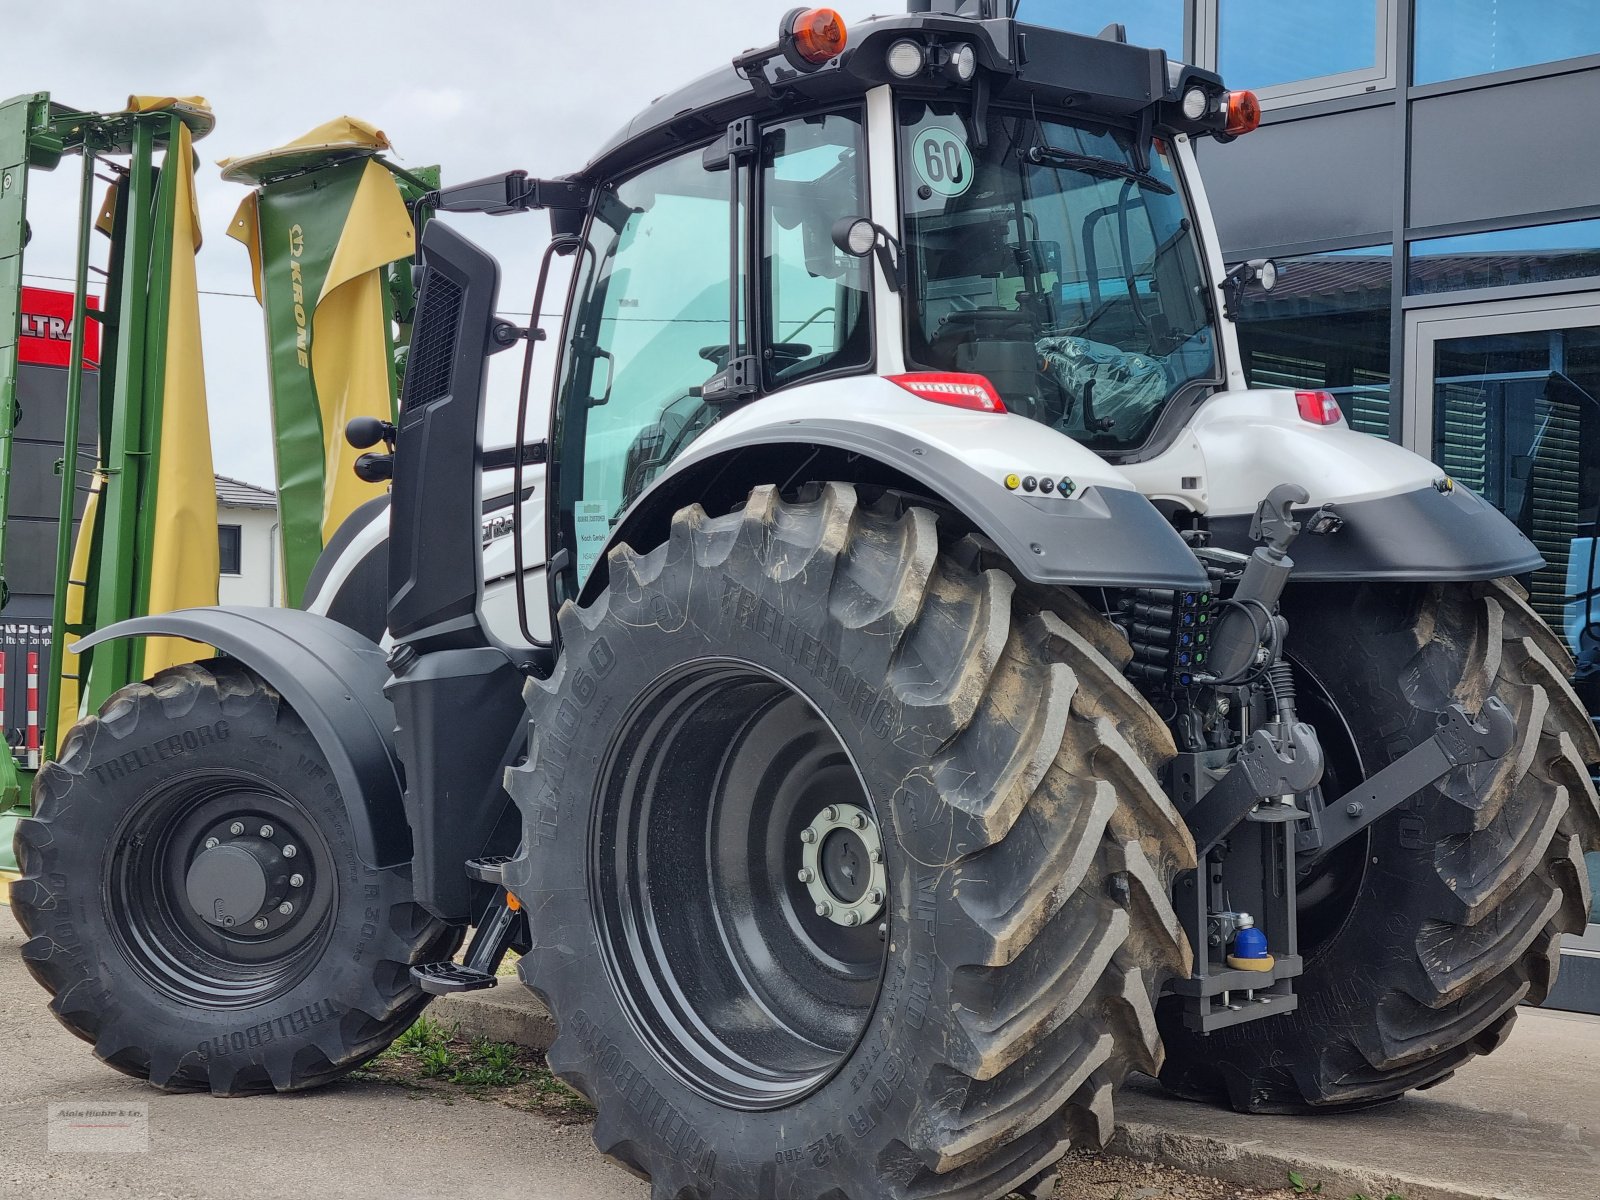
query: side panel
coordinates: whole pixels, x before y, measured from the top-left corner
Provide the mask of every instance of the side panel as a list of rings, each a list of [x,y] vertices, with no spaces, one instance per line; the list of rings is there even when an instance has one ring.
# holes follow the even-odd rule
[[[404,386],[394,462],[389,626],[396,639],[473,628],[481,587],[479,470],[487,340],[498,290],[498,267],[491,256],[441,222],[430,222],[423,237],[424,274]]]
[[[1143,586],[1181,589],[1205,586],[1205,575],[1175,529],[1110,465],[1068,437],[1018,415],[974,412],[921,400],[884,379],[866,376],[822,382],[781,392],[729,415],[713,427],[637,501],[612,535],[625,540],[637,514],[676,494],[672,481],[712,468],[738,453],[764,447],[791,447],[800,458],[816,447],[826,447],[885,466],[954,506],[1003,550],[1023,575],[1042,584],[1073,586]],[[1006,488],[1005,479],[1010,476],[1070,482],[1071,495]]]
[[[390,675],[380,648],[336,622],[297,610],[276,608],[221,607],[183,610],[121,622],[101,630],[73,645],[74,652],[130,636],[170,635],[210,645],[242,662],[272,684],[305,724],[325,754],[350,816],[358,854],[367,866],[382,868],[403,864],[412,858],[412,840],[402,801],[402,774],[394,740],[395,712],[383,690]]]

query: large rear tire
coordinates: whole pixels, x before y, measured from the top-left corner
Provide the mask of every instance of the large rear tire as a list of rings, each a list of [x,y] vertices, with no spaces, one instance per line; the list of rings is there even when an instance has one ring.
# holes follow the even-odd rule
[[[677,513],[668,542],[645,555],[613,551],[607,589],[588,607],[561,610],[562,659],[550,681],[529,685],[532,755],[509,781],[525,820],[525,854],[507,874],[529,915],[533,944],[520,969],[559,1023],[549,1064],[596,1105],[598,1148],[652,1181],[656,1198],[718,1200],[1044,1195],[1069,1144],[1099,1145],[1111,1134],[1111,1090],[1127,1071],[1159,1069],[1152,999],[1169,973],[1188,970],[1188,950],[1167,899],[1172,875],[1192,862],[1192,844],[1153,774],[1173,748],[1163,724],[1120,674],[1128,647],[1100,615],[1069,594],[1033,599],[974,544],[942,549],[930,511],[859,506],[853,488],[832,483],[806,503],[758,487],[740,513],[712,519],[696,506]]]
[[[1600,812],[1587,767],[1600,756],[1591,721],[1569,685],[1571,660],[1513,581],[1478,584],[1292,587],[1283,605],[1290,622],[1288,650],[1301,678],[1302,715],[1315,720],[1330,758],[1325,791],[1334,798],[1432,734],[1438,714],[1455,701],[1475,712],[1491,694],[1516,716],[1517,740],[1501,761],[1453,771],[1329,857],[1302,887],[1301,931],[1307,972],[1295,982],[1299,1011],[1201,1037],[1184,1029],[1176,1001],[1160,1006],[1167,1060],[1160,1080],[1180,1096],[1226,1102],[1244,1112],[1288,1112],[1369,1105],[1438,1083],[1466,1062],[1503,1044],[1521,1003],[1540,1003],[1555,979],[1561,934],[1583,930],[1590,902],[1582,849],[1600,847]]]
[[[450,956],[460,936],[413,903],[408,869],[368,869],[357,855],[343,802],[315,739],[271,687],[239,663],[220,659],[177,667],[122,689],[66,735],[60,760],[44,767],[35,784],[35,815],[20,822],[15,840],[23,877],[13,888],[13,909],[30,939],[23,948],[24,963],[50,994],[53,1014],[112,1067],[169,1089],[207,1089],[223,1095],[308,1088],[335,1079],[383,1049],[416,1018],[428,999],[409,979],[410,963]],[[191,899],[212,896],[210,921]]]

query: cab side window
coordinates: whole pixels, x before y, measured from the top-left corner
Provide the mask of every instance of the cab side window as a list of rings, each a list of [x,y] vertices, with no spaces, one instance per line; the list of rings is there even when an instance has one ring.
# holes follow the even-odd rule
[[[868,215],[864,138],[860,113],[850,112],[805,118],[768,127],[763,136],[761,181],[764,229],[760,281],[764,319],[764,383],[770,390],[818,375],[865,368],[871,363],[870,302],[870,262],[840,253],[831,240],[833,224],[841,217]]]

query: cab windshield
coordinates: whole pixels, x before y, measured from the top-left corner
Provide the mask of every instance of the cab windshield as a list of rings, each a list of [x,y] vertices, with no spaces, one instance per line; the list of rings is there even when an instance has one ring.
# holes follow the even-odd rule
[[[908,356],[918,369],[982,373],[997,387],[1009,410],[1051,426],[1105,454],[1128,453],[1146,444],[1165,406],[1187,385],[1219,378],[1216,334],[1197,240],[1168,150],[1158,138],[1145,164],[1134,154],[1131,134],[1024,113],[991,112],[982,131],[973,129],[970,105],[905,99],[900,106]]]

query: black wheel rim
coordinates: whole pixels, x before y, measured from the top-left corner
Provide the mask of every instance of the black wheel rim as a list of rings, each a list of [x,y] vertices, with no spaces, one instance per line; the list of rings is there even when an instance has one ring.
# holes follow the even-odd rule
[[[1348,922],[1360,895],[1368,864],[1371,828],[1363,830],[1297,878],[1298,945],[1308,964],[1314,962]],[[1325,801],[1335,801],[1363,781],[1367,775],[1353,731],[1326,685],[1302,663],[1291,658],[1300,718],[1314,726],[1324,753],[1325,765],[1320,787]]]
[[[853,760],[831,726],[804,697],[779,678],[753,665],[721,659],[689,663],[653,681],[625,718],[602,771],[592,837],[594,906],[610,977],[637,1031],[681,1082],[725,1106],[758,1111],[791,1103],[826,1083],[865,1032],[880,989],[888,941],[887,898],[853,886],[839,903],[858,905],[853,928],[821,914],[816,890],[839,878],[841,855],[859,860],[878,833],[877,817]],[[837,825],[860,813],[865,841],[836,840],[828,850],[827,879],[802,880],[807,846],[827,840],[805,836],[831,812]]]
[[[320,958],[332,928],[337,892],[332,854],[315,820],[299,802],[266,780],[241,772],[201,770],[159,787],[136,804],[119,829],[107,861],[105,903],[111,926],[129,964],[154,988],[178,1002],[209,1009],[250,1008],[285,993],[302,980]],[[227,900],[197,904],[195,897],[219,881]],[[246,912],[225,911],[241,902],[250,905]]]

